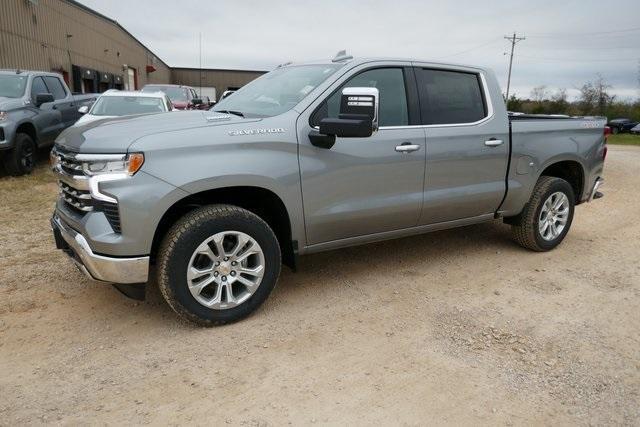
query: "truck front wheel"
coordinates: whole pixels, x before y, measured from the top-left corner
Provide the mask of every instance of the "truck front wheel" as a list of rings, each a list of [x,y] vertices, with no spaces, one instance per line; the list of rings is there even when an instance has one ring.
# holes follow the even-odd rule
[[[515,241],[524,247],[536,251],[548,251],[554,248],[562,242],[569,230],[573,219],[575,203],[575,196],[571,185],[566,181],[560,178],[546,176],[542,176],[536,184],[531,198],[519,216],[512,221],[512,231]]]
[[[5,168],[8,174],[15,176],[17,176],[31,173],[35,165],[37,146],[31,137],[24,133],[18,133],[15,137],[15,141],[14,148],[4,154],[4,158],[3,159]]]
[[[158,257],[158,283],[161,292],[171,308],[184,318],[193,322],[207,326],[224,324],[238,320],[250,314],[265,301],[276,284],[281,269],[281,253],[277,238],[266,222],[256,215],[239,207],[227,205],[212,205],[196,209],[183,217],[171,228],[160,246]]]

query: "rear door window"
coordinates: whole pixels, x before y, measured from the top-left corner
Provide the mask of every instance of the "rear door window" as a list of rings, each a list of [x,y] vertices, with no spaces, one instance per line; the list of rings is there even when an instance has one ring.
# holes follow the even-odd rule
[[[478,74],[465,72],[431,69],[416,69],[419,90],[423,124],[428,125],[473,123],[483,119],[487,114],[486,104],[483,93],[481,80]]]

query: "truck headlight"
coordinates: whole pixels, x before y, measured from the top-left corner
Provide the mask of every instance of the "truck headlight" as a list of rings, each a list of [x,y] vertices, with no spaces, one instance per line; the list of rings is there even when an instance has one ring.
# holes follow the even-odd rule
[[[6,120],[8,115],[7,114],[6,112],[2,111],[0,111],[0,122]]]
[[[144,157],[143,153],[131,153],[129,154],[78,154],[75,159],[82,164],[82,169],[85,174],[90,177],[97,176],[103,176],[107,175],[119,178],[125,178],[134,175],[142,166],[144,162]]]
[[[115,198],[102,192],[100,188],[100,183],[102,182],[119,180],[128,178],[134,175],[142,166],[144,162],[144,157],[143,153],[132,153],[128,154],[80,154],[76,155],[75,160],[81,164],[83,172],[89,177],[88,182],[91,195],[93,199],[116,204],[118,202]]]

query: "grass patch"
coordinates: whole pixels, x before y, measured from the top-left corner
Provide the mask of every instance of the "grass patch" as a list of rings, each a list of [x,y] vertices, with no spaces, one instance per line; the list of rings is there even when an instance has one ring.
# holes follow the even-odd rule
[[[616,135],[610,135],[607,140],[608,144],[625,145],[635,145],[640,146],[640,135],[628,134],[618,134]]]

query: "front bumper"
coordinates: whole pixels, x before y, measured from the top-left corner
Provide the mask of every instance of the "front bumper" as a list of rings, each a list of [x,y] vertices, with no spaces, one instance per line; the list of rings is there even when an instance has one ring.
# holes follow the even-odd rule
[[[72,259],[78,268],[88,277],[93,280],[110,283],[129,284],[146,283],[148,279],[149,267],[149,256],[121,258],[109,257],[97,254],[92,251],[86,239],[80,234],[64,223],[55,213],[51,220],[51,224],[55,239],[57,248],[65,251]]]

